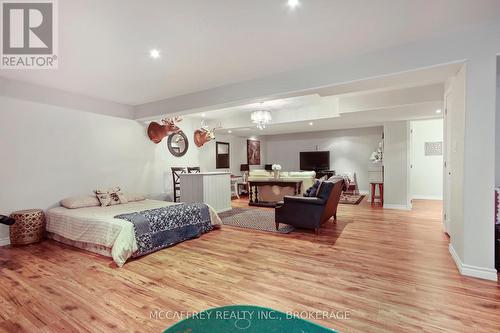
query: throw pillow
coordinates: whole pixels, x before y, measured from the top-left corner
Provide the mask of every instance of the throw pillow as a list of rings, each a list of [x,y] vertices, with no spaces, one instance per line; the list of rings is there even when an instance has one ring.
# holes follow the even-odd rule
[[[96,196],[100,203],[101,207],[105,207],[111,205],[111,197],[107,190],[105,191],[98,189],[95,191]]]
[[[316,180],[314,184],[309,188],[307,189],[303,195],[305,197],[313,197],[317,196],[318,193],[321,186],[322,181],[318,180]]]
[[[107,191],[102,190],[98,189],[94,191],[101,205],[101,207],[105,207],[107,206],[128,203],[128,201],[126,197],[121,191],[120,187],[117,186]]]
[[[109,192],[110,195],[112,200],[112,204],[121,204],[128,203],[128,201],[125,195],[121,192],[121,188],[117,186],[112,189]]]

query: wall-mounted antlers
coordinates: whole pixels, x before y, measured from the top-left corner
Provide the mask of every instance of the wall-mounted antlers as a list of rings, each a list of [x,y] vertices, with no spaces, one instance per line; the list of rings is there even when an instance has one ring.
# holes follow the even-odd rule
[[[206,143],[214,139],[215,139],[215,128],[210,130],[211,129],[205,128],[204,127],[199,129],[195,130],[194,135],[194,140],[195,144],[197,147],[201,147]]]
[[[147,132],[150,140],[157,144],[162,141],[162,139],[172,134],[180,132],[182,130],[175,124],[182,121],[182,117],[177,116],[173,118],[165,118],[160,121],[164,124],[162,125],[156,122],[152,122],[149,124]]]

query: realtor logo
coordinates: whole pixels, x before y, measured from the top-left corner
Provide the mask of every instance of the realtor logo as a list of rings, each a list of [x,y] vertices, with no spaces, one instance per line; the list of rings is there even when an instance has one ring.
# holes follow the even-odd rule
[[[1,0],[2,35],[1,66],[2,69],[53,69],[57,68],[57,9],[55,0],[33,0],[29,1],[13,0]]]

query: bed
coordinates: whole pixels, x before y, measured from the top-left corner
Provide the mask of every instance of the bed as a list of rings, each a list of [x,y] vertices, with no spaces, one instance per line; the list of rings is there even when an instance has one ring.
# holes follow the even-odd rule
[[[136,239],[136,224],[125,219],[133,217],[141,212],[158,210],[175,205],[178,206],[173,208],[181,208],[180,204],[155,200],[144,200],[105,207],[98,206],[72,209],[59,207],[48,210],[47,215],[47,233],[48,237],[60,242],[86,250],[113,258],[114,262],[120,267],[130,258],[136,255],[142,243]],[[208,206],[208,217],[211,227],[219,227],[222,223],[216,212]]]

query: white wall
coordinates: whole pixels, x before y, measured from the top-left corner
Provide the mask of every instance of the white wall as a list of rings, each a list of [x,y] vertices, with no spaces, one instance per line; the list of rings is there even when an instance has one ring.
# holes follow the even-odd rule
[[[411,180],[411,197],[414,199],[421,199],[442,200],[443,196],[443,155],[437,155],[425,156],[425,142],[443,142],[443,119],[430,119],[428,120],[413,121],[410,123],[412,136],[411,143],[411,153],[412,157],[411,161],[412,167],[410,174]]]
[[[408,186],[409,181],[408,174],[408,150],[409,124],[405,121],[398,121],[384,124],[384,156],[383,160],[384,168],[384,208],[409,209]]]
[[[495,114],[496,92],[496,55],[484,51],[470,57],[467,61],[465,111],[464,169],[463,187],[464,199],[463,203],[464,219],[464,258],[462,258],[462,271],[469,275],[497,280],[497,275],[494,266],[494,232],[492,225],[494,218],[494,202],[493,198],[495,179]],[[477,181],[478,175],[482,181]]]
[[[355,129],[312,132],[278,135],[270,135],[266,137],[267,154],[266,158],[269,163],[277,163],[282,165],[283,169],[289,171],[300,170],[299,152],[304,151],[330,151],[330,168],[334,170],[339,174],[348,172],[351,173],[356,172],[359,187],[361,191],[368,192],[369,188],[368,179],[368,164],[371,153],[377,149],[378,143],[382,141],[382,127],[372,127]]]
[[[241,175],[240,164],[247,164],[247,138],[227,134],[225,135],[216,134],[216,139],[209,142],[199,149],[199,158],[200,166],[202,171],[222,171],[226,170],[235,175]],[[226,142],[230,144],[230,169],[216,169],[216,160],[215,156],[216,150],[216,141],[221,142]],[[264,168],[266,152],[266,142],[264,137],[253,137],[253,139],[260,140],[261,144],[261,165],[250,166],[251,169],[262,169]]]
[[[101,115],[45,104],[4,97],[0,97],[0,150],[2,157],[0,176],[0,214],[8,215],[15,210],[31,208],[39,208],[46,209],[56,205],[63,197],[91,193],[95,188],[120,185],[125,192],[140,192],[155,196],[163,196],[172,189],[170,167],[180,165],[198,165],[198,151],[192,142],[193,126],[186,119],[179,126],[188,133],[190,147],[186,155],[181,158],[174,157],[168,152],[165,139],[157,146],[148,139],[145,127],[141,123],[131,120]],[[0,242],[4,244],[8,234],[8,228],[0,225]]]
[[[496,169],[496,186],[500,186],[500,57],[497,57],[497,70],[496,93],[496,132],[495,130],[496,138],[496,157],[495,161]]]
[[[451,239],[451,246],[459,258],[464,258],[464,242],[465,224],[463,212],[464,196],[463,192],[464,164],[464,152],[465,118],[466,78],[466,66],[463,66],[457,74],[450,80],[446,83],[445,93],[448,93],[449,102],[448,113],[450,127],[450,141],[448,145],[450,149],[449,158],[447,162],[448,171],[451,172],[450,181],[450,196],[445,204],[450,206],[449,211],[450,217],[448,217],[450,222],[449,232]]]

